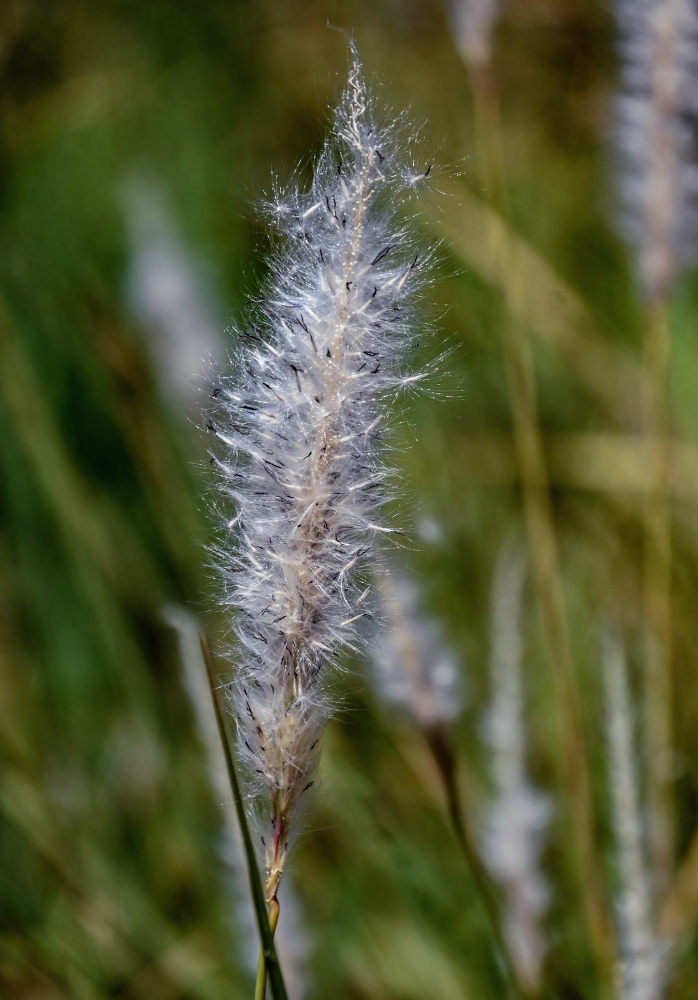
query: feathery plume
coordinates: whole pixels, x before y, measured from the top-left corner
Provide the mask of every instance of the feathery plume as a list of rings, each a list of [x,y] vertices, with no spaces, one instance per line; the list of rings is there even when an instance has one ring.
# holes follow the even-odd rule
[[[233,374],[221,376],[212,392],[219,409],[208,425],[222,448],[214,457],[222,495],[235,509],[215,554],[223,582],[223,605],[235,609],[235,669],[229,692],[237,719],[239,752],[250,779],[250,797],[260,821],[268,900],[274,901],[305,794],[314,782],[320,737],[331,710],[328,669],[341,648],[359,645],[358,622],[368,611],[369,588],[360,584],[360,570],[374,558],[375,539],[392,530],[380,521],[388,472],[379,445],[388,402],[424,377],[404,372],[416,329],[408,299],[424,280],[422,261],[398,212],[430,171],[416,172],[401,151],[398,122],[379,129],[355,48],[350,43],[352,62],[345,91],[307,193],[294,188],[278,192],[268,207],[280,237],[270,260],[271,279],[264,295],[254,301],[248,326],[241,330]]]
[[[412,581],[398,571],[393,571],[380,581],[381,615],[386,625],[371,644],[371,656],[375,686],[381,698],[400,709],[425,731],[453,722],[461,710],[463,702],[462,683],[458,666],[450,651],[445,647],[436,624],[421,612],[417,590]]]
[[[665,974],[664,948],[654,930],[650,887],[643,845],[643,834],[635,760],[636,756],[624,650],[620,639],[616,633],[609,630],[603,634],[603,670],[610,779],[611,813],[615,839],[618,886],[618,914],[620,923],[621,993],[623,1000],[658,1000],[663,994]]]
[[[644,296],[651,301],[661,300],[670,291],[681,265],[695,248],[698,222],[698,179],[697,140],[698,91],[695,84],[698,72],[698,13],[695,0],[616,0],[616,11],[620,34],[619,44],[622,61],[622,89],[617,101],[616,142],[619,159],[619,188],[623,210],[621,221],[625,235],[636,256],[636,266]]]
[[[540,925],[548,903],[549,889],[539,866],[543,831],[550,817],[549,799],[532,786],[525,772],[526,740],[524,713],[524,696],[521,670],[523,625],[522,612],[525,562],[520,552],[507,545],[499,556],[492,585],[490,631],[490,659],[493,694],[486,727],[491,752],[493,796],[482,841],[486,864],[503,892],[503,919],[504,931],[519,983],[524,990],[535,993],[540,985],[541,968],[546,950],[546,941]]]

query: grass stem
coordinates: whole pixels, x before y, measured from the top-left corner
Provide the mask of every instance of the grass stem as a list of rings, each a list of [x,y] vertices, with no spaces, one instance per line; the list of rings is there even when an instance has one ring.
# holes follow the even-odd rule
[[[645,651],[645,721],[650,829],[650,852],[653,872],[663,888],[668,884],[673,868],[673,811],[669,771],[672,745],[671,676],[672,643],[671,572],[672,555],[671,526],[668,375],[670,341],[667,300],[662,299],[648,304],[645,311],[644,360],[647,377],[645,383],[645,432],[648,448],[648,489],[646,494],[644,551]]]
[[[464,816],[456,776],[456,762],[451,741],[442,727],[434,727],[426,733],[428,745],[441,777],[446,798],[448,811],[454,832],[471,873],[496,943],[501,970],[507,982],[509,995],[520,995],[515,970],[502,929],[500,909],[496,891],[480,858]]]
[[[279,912],[278,903],[274,897],[275,910],[270,902],[268,912],[263,889],[251,836],[224,719],[218,695],[218,683],[212,657],[206,638],[202,633],[201,638],[202,652],[206,667],[215,712],[233,795],[237,815],[241,830],[248,871],[251,893],[261,939],[260,960],[264,965],[262,998],[268,976],[274,1000],[287,1000],[287,995],[273,939]],[[258,995],[256,986],[255,1000]],[[257,978],[259,984],[259,972]]]
[[[267,964],[264,947],[260,947],[260,951],[255,988],[254,1000],[265,1000],[266,995],[267,975]],[[268,906],[269,914],[269,927],[273,938],[279,918],[280,909],[278,901],[275,895],[269,902]]]
[[[514,444],[522,485],[525,520],[537,602],[559,710],[559,725],[563,748],[563,767],[571,820],[575,833],[579,887],[590,932],[599,980],[610,991],[614,965],[610,928],[601,867],[597,856],[592,798],[580,703],[564,599],[542,435],[539,425],[533,364],[525,332],[513,318],[521,313],[515,304],[523,293],[514,240],[508,237],[509,227],[493,226],[489,234],[490,250],[503,280],[509,283],[511,308],[500,323],[502,349],[512,414]],[[472,74],[476,131],[483,185],[495,209],[504,218],[507,214],[504,173],[500,143],[499,110],[497,94],[490,68]]]

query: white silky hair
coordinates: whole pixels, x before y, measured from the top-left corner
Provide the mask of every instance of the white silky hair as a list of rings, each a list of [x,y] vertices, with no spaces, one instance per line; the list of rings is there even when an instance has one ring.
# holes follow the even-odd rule
[[[279,883],[302,795],[314,782],[320,735],[332,709],[328,670],[341,648],[360,646],[359,622],[369,609],[369,589],[359,582],[362,569],[375,559],[375,541],[391,531],[380,514],[388,496],[384,420],[392,401],[425,377],[406,368],[418,329],[409,300],[425,280],[425,259],[419,255],[403,217],[411,196],[431,171],[427,163],[420,171],[410,161],[411,140],[402,121],[379,127],[354,45],[350,43],[352,63],[345,89],[307,193],[295,187],[277,192],[266,207],[279,237],[269,259],[270,278],[262,296],[253,300],[249,320],[238,332],[238,346],[228,373],[220,374],[212,391],[218,408],[207,425],[218,441],[213,453],[224,517],[223,531],[214,553],[222,582],[223,605],[235,610],[231,702],[237,718],[239,751],[249,777],[250,799],[260,817],[269,896]]]
[[[698,223],[698,23],[697,0],[615,0],[622,68],[621,89],[616,102],[615,140],[618,160],[618,185],[621,207],[621,227],[634,255],[641,288],[650,301],[667,296],[680,270],[696,251]]]

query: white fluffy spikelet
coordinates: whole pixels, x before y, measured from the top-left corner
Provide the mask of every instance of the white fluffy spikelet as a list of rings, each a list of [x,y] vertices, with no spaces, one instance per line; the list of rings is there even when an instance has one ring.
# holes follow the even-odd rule
[[[698,185],[698,87],[698,13],[695,0],[616,0],[622,62],[622,87],[617,103],[616,142],[620,160],[619,185],[625,234],[636,256],[636,265],[643,292],[650,301],[664,297],[671,288],[679,270],[696,245]]]
[[[526,739],[522,674],[522,607],[525,563],[520,552],[507,544],[500,555],[492,584],[490,631],[490,664],[493,695],[487,719],[487,735],[491,751],[492,801],[485,827],[483,846],[486,864],[502,891],[504,930],[520,984],[529,991],[536,992],[540,985],[541,967],[547,948],[541,922],[549,901],[549,888],[540,868],[543,832],[550,817],[551,806],[548,798],[532,786],[526,774]]]
[[[422,613],[416,588],[408,578],[394,570],[382,579],[380,584],[381,612],[386,625],[371,643],[371,657],[376,688],[382,699],[400,709],[425,731],[452,722],[461,711],[463,703],[462,683],[459,669],[455,659],[445,647],[436,624]]]
[[[235,507],[216,555],[224,585],[224,603],[237,610],[232,701],[237,715],[240,753],[256,783],[255,797],[261,817],[268,897],[273,899],[286,861],[288,843],[304,793],[313,783],[321,732],[331,709],[326,685],[328,663],[341,648],[358,643],[357,623],[367,611],[368,590],[360,587],[356,573],[372,559],[375,539],[391,529],[380,521],[387,470],[379,449],[383,418],[390,400],[424,376],[405,373],[404,366],[416,333],[414,316],[406,300],[423,281],[422,262],[396,213],[427,173],[417,175],[401,154],[398,125],[378,128],[354,46],[347,85],[308,192],[282,191],[268,207],[280,235],[270,261],[271,280],[264,296],[253,301],[251,322],[239,335],[240,346],[231,377],[222,377],[213,392],[220,409],[208,425],[223,448],[216,461],[222,493]]]
[[[643,837],[636,769],[631,708],[624,651],[620,639],[615,633],[608,631],[603,637],[603,668],[610,779],[609,784],[618,880],[618,909],[620,925],[621,993],[623,1000],[660,1000],[664,990],[664,949],[654,930],[652,915],[651,895],[643,845]]]

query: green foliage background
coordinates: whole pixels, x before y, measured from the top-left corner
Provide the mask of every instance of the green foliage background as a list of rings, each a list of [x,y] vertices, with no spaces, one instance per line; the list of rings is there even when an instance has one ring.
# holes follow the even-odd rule
[[[127,304],[129,245],[123,208],[123,185],[134,175],[150,178],[171,208],[179,237],[204,270],[223,325],[239,313],[264,266],[265,229],[252,207],[275,174],[307,173],[346,71],[346,42],[326,24],[354,31],[368,75],[380,81],[383,102],[425,121],[425,161],[434,161],[435,194],[423,218],[425,240],[442,237],[444,263],[432,296],[438,334],[453,351],[438,395],[411,403],[398,430],[404,491],[396,513],[410,527],[429,517],[442,527],[439,542],[410,542],[403,556],[419,571],[428,604],[461,657],[469,696],[457,733],[464,797],[477,827],[488,785],[481,722],[487,696],[488,595],[495,554],[522,510],[498,330],[506,291],[488,272],[478,231],[486,197],[477,167],[471,87],[438,1],[316,2],[4,0],[0,28],[0,752],[3,758],[0,791],[0,994],[12,1000],[123,998],[218,1000],[251,996],[249,936],[220,854],[221,807],[208,784],[205,757],[183,683],[177,643],[161,609],[178,604],[200,614],[214,640],[225,633],[203,567],[207,520],[206,446],[198,411],[162,389],[146,330]],[[613,232],[608,148],[615,69],[611,17],[602,3],[510,0],[495,38],[495,60],[512,226],[544,269],[530,279],[542,293],[519,320],[533,351],[567,601],[591,758],[599,843],[612,885],[597,625],[605,613],[617,613],[637,631],[642,458],[638,451],[640,318],[627,255]],[[326,735],[322,784],[290,873],[307,955],[308,998],[397,1000],[502,997],[502,981],[479,900],[448,824],[437,774],[420,737],[380,708],[358,670],[341,679],[343,706]],[[681,285],[672,314],[671,396],[674,434],[684,443],[674,508],[678,860],[686,859],[694,830],[698,787],[698,685],[695,680],[698,459],[695,416],[697,287],[691,275]],[[568,844],[569,820],[561,804],[551,820],[544,862],[552,886],[546,995],[564,998],[597,996]],[[560,753],[549,677],[532,600],[525,620],[531,774],[554,792]],[[690,905],[677,951],[673,997],[694,997],[698,967]]]

